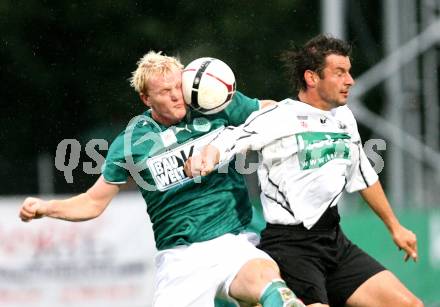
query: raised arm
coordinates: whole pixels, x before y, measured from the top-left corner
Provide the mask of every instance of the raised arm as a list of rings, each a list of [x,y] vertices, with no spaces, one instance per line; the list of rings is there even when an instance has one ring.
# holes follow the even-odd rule
[[[200,175],[205,176],[214,170],[217,164],[229,161],[235,154],[239,153],[243,154],[251,150],[260,150],[266,145],[278,139],[288,136],[292,136],[296,130],[295,114],[291,108],[278,104],[274,104],[251,114],[244,124],[237,127],[227,127],[222,131],[218,135],[209,145],[205,147],[199,155],[195,155],[186,162],[185,169],[186,176],[195,177]]]
[[[391,234],[393,240],[398,247],[406,252],[405,261],[406,261],[411,257],[415,262],[418,258],[417,249],[417,239],[415,234],[401,225],[394,213],[390,205],[379,181],[376,181],[373,185],[359,192],[370,207],[379,217],[385,224]]]
[[[119,185],[106,183],[101,175],[94,185],[84,193],[78,195],[64,200],[51,200],[47,201],[37,198],[27,197],[21,206],[19,216],[23,222],[28,222],[33,219],[40,218],[45,216],[70,221],[82,221],[92,219],[100,215],[105,209],[112,199],[119,191]]]

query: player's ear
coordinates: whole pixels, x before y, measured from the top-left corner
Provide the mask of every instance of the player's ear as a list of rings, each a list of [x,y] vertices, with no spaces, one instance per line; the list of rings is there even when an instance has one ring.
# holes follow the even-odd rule
[[[140,93],[140,98],[142,101],[147,107],[151,107],[151,103],[148,95],[143,93]]]
[[[304,73],[304,79],[308,87],[312,87],[312,88],[316,86],[317,81],[318,77],[316,73],[317,72],[315,72],[311,70],[306,70]]]

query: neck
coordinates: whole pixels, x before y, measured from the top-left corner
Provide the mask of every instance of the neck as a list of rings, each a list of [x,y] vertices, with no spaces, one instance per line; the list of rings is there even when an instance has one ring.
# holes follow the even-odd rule
[[[317,94],[316,91],[306,90],[300,90],[299,95],[298,93],[298,98],[300,101],[310,105],[316,108],[321,110],[328,111],[332,109],[332,107]]]
[[[164,117],[159,115],[158,113],[154,112],[152,112],[151,115],[154,120],[158,123],[164,126],[168,127],[173,125],[177,123],[177,122],[172,121]]]

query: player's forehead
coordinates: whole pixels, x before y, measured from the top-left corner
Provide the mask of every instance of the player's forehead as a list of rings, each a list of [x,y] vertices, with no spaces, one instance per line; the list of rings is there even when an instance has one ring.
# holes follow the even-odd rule
[[[179,69],[173,69],[165,71],[159,72],[152,74],[152,75],[147,82],[147,84],[149,88],[154,89],[154,87],[165,87],[172,86],[176,84],[181,82],[182,71]],[[149,87],[152,86],[153,88]]]
[[[347,56],[340,55],[336,54],[331,54],[327,56],[326,55],[325,64],[326,62],[325,67],[326,68],[330,70],[335,70],[339,69],[343,70],[348,71],[351,69],[351,65],[350,58]]]

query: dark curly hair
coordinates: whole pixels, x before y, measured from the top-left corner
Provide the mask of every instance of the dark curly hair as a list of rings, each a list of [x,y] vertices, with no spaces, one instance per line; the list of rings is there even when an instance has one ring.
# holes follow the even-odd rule
[[[320,34],[311,39],[302,47],[297,47],[293,45],[291,49],[285,51],[281,54],[280,59],[284,64],[288,77],[292,83],[297,93],[301,90],[305,90],[307,88],[304,78],[304,71],[309,70],[317,72],[320,77],[323,78],[322,72],[325,67],[325,61],[327,56],[331,54],[346,56],[351,57],[351,45],[344,41],[327,35]]]

